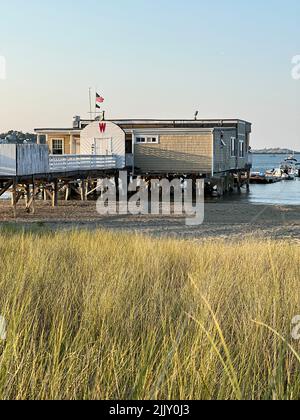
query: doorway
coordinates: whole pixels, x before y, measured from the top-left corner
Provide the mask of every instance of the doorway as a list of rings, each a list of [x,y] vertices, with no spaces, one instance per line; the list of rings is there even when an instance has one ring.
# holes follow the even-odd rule
[[[95,154],[99,156],[109,156],[113,155],[113,143],[112,138],[103,139],[95,138]]]

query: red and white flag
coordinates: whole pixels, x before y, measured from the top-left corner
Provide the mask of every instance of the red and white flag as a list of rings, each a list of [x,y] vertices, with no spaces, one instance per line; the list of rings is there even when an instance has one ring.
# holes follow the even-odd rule
[[[104,102],[104,98],[97,93],[96,94],[96,103],[98,104],[102,104]]]

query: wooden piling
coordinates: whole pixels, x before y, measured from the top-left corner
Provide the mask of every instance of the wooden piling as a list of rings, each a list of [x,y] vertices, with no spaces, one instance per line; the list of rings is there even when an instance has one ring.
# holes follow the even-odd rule
[[[67,184],[65,188],[65,201],[68,201],[70,196],[70,186]]]
[[[13,211],[14,217],[15,219],[17,216],[17,181],[15,180],[13,181],[12,190],[12,199],[11,197]]]
[[[241,173],[239,170],[237,173],[237,189],[240,194],[241,191]]]
[[[81,200],[83,201],[87,201],[87,185],[86,180],[83,179],[81,182],[81,186],[80,190],[81,194]]]
[[[30,186],[31,185],[27,184],[25,186],[25,206],[27,210],[28,206],[28,205],[30,201]]]
[[[56,179],[53,183],[53,187],[52,202],[52,207],[58,207],[58,182]]]

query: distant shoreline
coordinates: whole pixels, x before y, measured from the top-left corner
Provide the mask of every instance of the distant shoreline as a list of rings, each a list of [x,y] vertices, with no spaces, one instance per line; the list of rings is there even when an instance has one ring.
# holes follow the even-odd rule
[[[300,151],[295,151],[288,149],[265,149],[261,150],[252,150],[252,154],[258,154],[265,155],[274,154],[283,155],[296,154],[300,154]]]

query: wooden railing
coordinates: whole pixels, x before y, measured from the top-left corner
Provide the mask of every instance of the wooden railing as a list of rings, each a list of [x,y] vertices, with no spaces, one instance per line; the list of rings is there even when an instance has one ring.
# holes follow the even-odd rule
[[[84,155],[50,155],[49,158],[50,172],[69,172],[89,170],[98,170],[113,169],[117,168],[117,160],[115,156]]]

